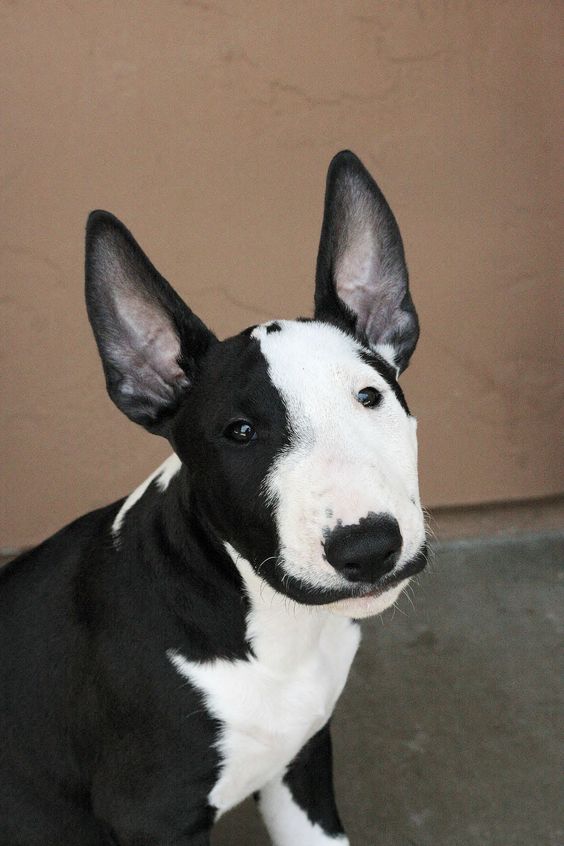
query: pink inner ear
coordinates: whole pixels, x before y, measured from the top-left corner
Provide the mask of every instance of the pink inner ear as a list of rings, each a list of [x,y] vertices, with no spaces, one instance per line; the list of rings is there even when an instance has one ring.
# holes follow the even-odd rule
[[[181,350],[178,336],[169,318],[161,308],[155,308],[152,301],[147,300],[136,290],[118,291],[114,292],[114,305],[119,316],[123,333],[121,343],[130,360],[142,371],[151,370],[162,381],[170,384],[184,380],[188,383],[186,375],[178,363]]]
[[[373,236],[367,229],[354,238],[354,244],[349,246],[338,260],[336,271],[336,287],[338,296],[351,310],[357,314],[357,324],[360,329],[365,330],[369,320],[374,297],[373,281],[377,276],[377,256]]]
[[[405,288],[404,278],[396,278],[390,269],[383,266],[381,260],[382,249],[374,232],[373,226],[368,226],[356,231],[337,262],[335,283],[338,296],[357,316],[357,327],[366,334],[372,346],[386,342],[398,327],[398,321],[403,321],[400,305]]]

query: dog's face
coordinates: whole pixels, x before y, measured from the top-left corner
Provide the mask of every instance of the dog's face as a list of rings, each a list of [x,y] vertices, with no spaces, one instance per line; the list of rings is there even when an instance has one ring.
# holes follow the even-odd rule
[[[415,346],[419,328],[409,293],[402,243],[394,217],[374,182],[357,158],[346,152],[336,157],[329,169],[324,220],[318,260],[314,320],[272,321],[220,342],[187,308],[149,262],[125,228],[108,213],[99,212],[90,217],[87,239],[87,302],[112,398],[130,418],[168,437],[184,465],[193,516],[222,541],[235,559],[241,555],[273,588],[302,603],[322,605],[356,618],[376,613],[393,603],[411,575],[424,567],[424,522],[418,494],[416,427],[397,381]]]

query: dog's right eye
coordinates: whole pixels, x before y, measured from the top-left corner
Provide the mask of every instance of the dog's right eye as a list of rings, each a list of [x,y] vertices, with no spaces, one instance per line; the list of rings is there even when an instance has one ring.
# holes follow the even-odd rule
[[[228,425],[224,431],[224,436],[240,444],[246,444],[255,439],[256,439],[256,432],[251,423],[245,420],[236,420]]]

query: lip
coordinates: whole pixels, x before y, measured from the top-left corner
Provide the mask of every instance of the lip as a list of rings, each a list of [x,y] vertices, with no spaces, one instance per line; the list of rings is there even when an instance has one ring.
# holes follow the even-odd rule
[[[420,549],[417,554],[402,566],[400,570],[396,572],[392,571],[381,579],[377,585],[371,584],[361,585],[357,586],[356,590],[351,591],[350,598],[373,598],[377,597],[406,579],[422,571],[425,567],[427,563],[427,554],[428,548],[426,542]]]

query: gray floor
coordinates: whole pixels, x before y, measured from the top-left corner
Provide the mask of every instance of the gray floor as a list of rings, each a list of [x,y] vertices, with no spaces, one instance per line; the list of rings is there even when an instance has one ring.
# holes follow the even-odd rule
[[[562,846],[564,840],[560,776],[563,761],[558,749],[557,721],[562,673],[561,640],[563,616],[564,537],[553,534],[505,541],[479,542],[465,541],[442,546],[432,570],[424,572],[414,590],[413,605],[404,597],[397,611],[363,623],[363,643],[334,719],[336,784],[341,812],[353,846]],[[252,802],[247,802],[220,820],[213,840],[214,846],[262,846],[268,842]]]

